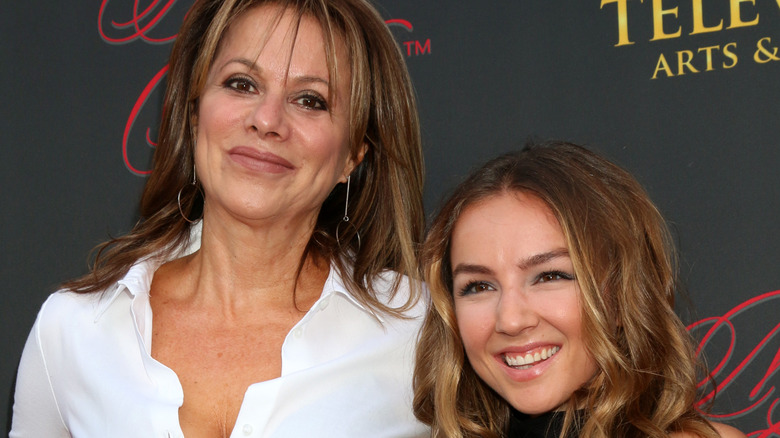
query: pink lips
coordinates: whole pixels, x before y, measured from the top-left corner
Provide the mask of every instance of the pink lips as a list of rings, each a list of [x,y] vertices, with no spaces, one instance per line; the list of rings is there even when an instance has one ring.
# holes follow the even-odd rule
[[[252,171],[272,173],[283,173],[294,169],[294,165],[280,156],[267,152],[263,152],[250,147],[240,146],[230,149],[228,154],[233,161]]]

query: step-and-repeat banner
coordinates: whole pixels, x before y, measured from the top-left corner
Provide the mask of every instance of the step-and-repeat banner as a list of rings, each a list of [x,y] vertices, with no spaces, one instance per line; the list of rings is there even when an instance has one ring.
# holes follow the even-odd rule
[[[679,308],[717,381],[717,391],[705,393],[713,418],[728,422],[757,437],[780,437],[780,143],[777,139],[780,125],[780,0],[595,0],[492,2],[479,1],[381,0],[378,6],[406,56],[420,103],[427,171],[426,209],[432,213],[448,190],[475,165],[533,139],[562,139],[587,145],[628,168],[644,184],[673,227],[682,255],[681,273],[690,299]],[[155,144],[169,51],[191,0],[108,0],[85,2],[26,0],[0,4],[0,88],[0,146],[2,274],[0,393],[10,394],[21,349],[39,306],[61,281],[85,273],[89,250],[109,236],[126,232],[137,219],[136,208]],[[8,397],[2,396],[0,408],[7,412]]]

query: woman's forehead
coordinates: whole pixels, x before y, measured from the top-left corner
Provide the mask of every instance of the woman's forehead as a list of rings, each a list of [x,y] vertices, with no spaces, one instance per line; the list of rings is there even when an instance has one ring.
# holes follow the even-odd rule
[[[317,18],[310,14],[304,14],[290,7],[284,8],[274,3],[253,6],[244,11],[232,21],[224,33],[215,53],[211,68],[220,68],[219,64],[236,56],[254,63],[262,58],[282,60],[285,74],[320,77],[331,83],[330,76],[335,76],[340,83],[349,81],[350,73],[347,53],[343,36],[337,31],[332,37],[325,34],[326,30]],[[304,65],[306,71],[294,71]]]

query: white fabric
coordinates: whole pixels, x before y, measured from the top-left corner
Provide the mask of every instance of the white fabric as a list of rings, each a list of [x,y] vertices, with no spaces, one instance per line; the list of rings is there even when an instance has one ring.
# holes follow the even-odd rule
[[[62,291],[52,294],[42,307],[26,344],[18,373],[11,438],[100,437],[183,437],[177,415],[183,399],[181,384],[173,371],[150,356],[152,316],[148,293],[153,275],[160,263],[147,260],[137,263],[116,286],[102,294],[78,294]],[[382,315],[378,319],[348,293],[336,271],[332,268],[320,299],[287,336],[282,347],[282,377],[251,385],[247,390],[231,437],[420,437],[429,435],[428,429],[414,418],[411,410],[414,345],[423,315],[423,304],[419,304],[405,320]],[[196,250],[200,243],[199,227],[194,227],[194,244],[179,256]],[[379,290],[387,289],[396,274],[389,274],[379,279]],[[409,284],[405,278],[395,302],[399,302],[408,296]]]

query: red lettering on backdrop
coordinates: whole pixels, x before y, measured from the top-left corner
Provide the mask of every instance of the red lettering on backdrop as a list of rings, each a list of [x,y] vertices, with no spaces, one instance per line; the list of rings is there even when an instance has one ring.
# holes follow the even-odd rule
[[[731,413],[711,415],[716,418],[726,418],[740,416],[754,411],[758,409],[774,396],[766,413],[766,429],[751,432],[748,436],[753,437],[767,438],[776,434],[780,434],[780,420],[773,421],[774,413],[780,402],[775,386],[768,384],[770,378],[780,370],[780,345],[777,349],[767,369],[763,374],[756,372],[746,373],[749,367],[755,363],[756,356],[767,348],[772,348],[771,341],[780,339],[780,323],[771,328],[768,332],[742,360],[724,377],[719,379],[716,387],[702,398],[696,406],[700,406],[712,400],[716,394],[720,395],[728,390],[729,385],[742,375],[756,375],[759,379],[749,393],[748,406]],[[711,375],[717,377],[721,374],[727,372],[726,368],[734,353],[737,339],[734,318],[750,309],[764,309],[776,304],[780,297],[780,290],[754,297],[737,306],[722,316],[706,318],[692,324],[688,327],[689,331],[697,329],[709,328],[698,345],[697,354],[701,353],[719,330],[725,329],[730,337],[729,344],[722,357],[715,367],[711,371]],[[706,379],[700,383],[700,387],[708,383]],[[780,312],[768,312],[777,316]],[[732,397],[732,401],[737,401]]]
[[[388,26],[393,25],[400,25],[407,29],[410,33],[413,29],[413,28],[412,24],[408,21],[403,19],[390,19],[385,21],[385,22]]]
[[[151,93],[162,80],[168,70],[168,64],[157,73],[147,85],[135,103],[125,126],[122,143],[123,147],[123,159],[128,169],[132,172],[138,175],[148,175],[152,170],[140,170],[133,166],[130,162],[128,154],[128,144],[130,132],[139,113]],[[157,144],[150,139],[150,128],[147,128],[146,135],[146,140],[148,145],[153,147]]]
[[[772,422],[773,414],[780,401],[780,399],[776,399],[772,404],[768,410],[766,418],[767,428],[763,430],[752,432],[747,435],[751,438],[769,438],[773,437],[780,436],[780,421],[776,422]]]
[[[103,0],[100,8],[98,20],[98,26],[99,32],[102,38],[109,43],[120,44],[129,42],[139,38],[147,42],[154,43],[164,43],[172,41],[176,38],[176,34],[162,38],[152,38],[146,34],[157,25],[167,13],[176,0],[169,0],[155,14],[155,9],[159,4],[161,0],[153,0],[151,4],[145,9],[139,12],[139,0],[134,0],[132,14],[132,18],[126,22],[111,21],[112,26],[116,29],[132,29],[131,34],[117,38],[108,36],[103,27],[103,17],[109,0]],[[141,25],[141,21],[149,20],[145,25]]]
[[[104,27],[109,0],[102,0],[98,16],[98,31],[103,40],[112,44],[122,44],[139,40],[147,43],[156,44],[170,43],[176,39],[176,34],[160,38],[150,37],[150,32],[158,26],[177,0],[152,0],[143,10],[140,5],[140,0],[132,0],[132,6],[129,19],[123,21],[112,19],[110,28]],[[130,162],[129,153],[129,143],[130,133],[134,124],[150,95],[162,81],[168,70],[167,64],[150,80],[137,99],[125,124],[122,142],[122,150],[124,163],[131,172],[137,175],[147,175],[152,171],[144,169],[139,169]],[[150,137],[151,128],[146,128],[146,144],[153,147],[157,145]],[[121,36],[109,34],[113,31],[121,31]],[[125,9],[130,8],[129,0],[126,0]]]

